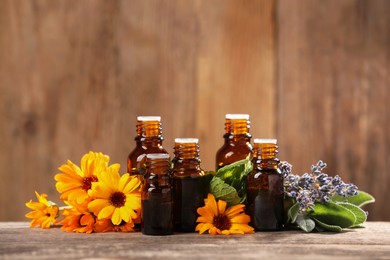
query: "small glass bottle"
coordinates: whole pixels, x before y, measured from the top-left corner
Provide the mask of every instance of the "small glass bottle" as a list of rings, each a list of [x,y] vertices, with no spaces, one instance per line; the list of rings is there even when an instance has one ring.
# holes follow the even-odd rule
[[[222,147],[217,151],[216,158],[216,171],[224,166],[246,158],[250,154],[252,158],[252,147],[250,143],[251,138],[251,134],[249,132],[250,127],[249,114],[226,114],[225,119],[225,133],[224,137],[225,141]]]
[[[141,193],[141,229],[143,234],[150,235],[168,235],[173,233],[173,191],[170,179],[170,159],[169,154],[161,154],[146,154],[146,171],[144,177],[144,181]]]
[[[155,153],[167,153],[167,151],[163,148],[162,144],[163,138],[162,136],[161,117],[157,116],[137,116],[137,136],[135,137],[136,145],[132,152],[128,155],[127,166],[127,170],[130,175],[144,175],[145,169],[146,154]]]
[[[283,229],[283,210],[284,212],[283,200],[284,195],[283,188],[283,177],[280,170],[278,168],[279,159],[278,158],[278,148],[276,139],[254,139],[254,158],[252,159],[253,167],[253,171],[247,175],[247,210],[251,220],[251,226],[259,231],[266,231],[279,230]]]
[[[172,161],[173,165],[172,173],[174,193],[174,225],[175,231],[187,232],[191,232],[195,231],[197,215],[197,208],[202,206],[207,193],[206,188],[207,186],[204,179],[204,171],[200,168],[199,148],[198,139],[194,138],[175,138],[174,154],[175,156]]]

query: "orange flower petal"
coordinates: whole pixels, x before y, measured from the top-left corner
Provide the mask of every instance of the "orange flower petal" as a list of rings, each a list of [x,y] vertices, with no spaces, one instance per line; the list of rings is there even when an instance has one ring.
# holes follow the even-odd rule
[[[232,206],[228,208],[225,212],[225,215],[229,217],[230,218],[244,211],[244,209],[245,205],[241,204],[237,204],[237,205]]]
[[[206,231],[213,227],[213,224],[209,223],[200,223],[202,224],[198,224],[195,229],[195,231],[199,231],[199,234],[203,234]]]
[[[253,233],[253,228],[246,224],[232,224],[231,228],[230,229],[230,230],[234,230],[236,231],[240,230],[247,234],[248,233]]]
[[[211,207],[210,208],[212,211],[214,216],[217,216],[218,215],[218,211],[217,204],[215,198],[212,194],[209,193],[205,203],[205,206]]]
[[[230,219],[231,221],[231,223],[244,224],[246,224],[250,222],[250,217],[248,215],[244,214],[240,214],[235,216]]]
[[[218,207],[218,211],[219,215],[224,214],[224,211],[225,213],[227,203],[226,202],[222,200],[218,200],[218,204],[217,202]]]

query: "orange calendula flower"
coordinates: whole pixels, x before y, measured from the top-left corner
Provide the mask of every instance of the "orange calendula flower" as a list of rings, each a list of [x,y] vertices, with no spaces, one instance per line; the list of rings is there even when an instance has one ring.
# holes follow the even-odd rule
[[[95,231],[98,232],[108,232],[113,231],[120,232],[118,231],[127,232],[133,232],[134,230],[134,222],[126,222],[122,221],[119,225],[114,225],[111,220],[112,219],[100,219],[102,220],[98,220],[95,225]]]
[[[88,211],[86,202],[82,205],[75,205],[71,208],[64,209],[62,214],[65,218],[61,221],[62,227],[60,228],[68,232],[91,233],[94,231],[95,223],[95,216]]]
[[[50,226],[56,224],[57,222],[56,218],[58,217],[59,207],[52,202],[46,199],[47,195],[45,194],[40,195],[36,192],[35,192],[38,202],[34,202],[31,200],[25,204],[27,207],[33,210],[25,215],[27,218],[31,218],[32,220],[30,223],[30,227],[34,227],[35,226],[40,225],[41,228],[50,228]]]
[[[244,213],[244,204],[239,204],[235,205],[227,209],[226,208],[227,202],[220,200],[216,202],[215,198],[212,194],[208,194],[208,196],[205,200],[205,206],[198,208],[197,212],[200,215],[197,219],[198,224],[195,230],[202,234],[208,230],[209,233],[214,235],[221,234],[227,235],[234,234],[244,234],[253,233],[253,228],[248,225],[250,221],[250,217]]]
[[[67,164],[60,165],[59,169],[62,173],[57,174],[55,177],[56,182],[56,187],[59,193],[61,193],[61,199],[72,204],[81,204],[85,202],[88,198],[88,190],[90,190],[92,183],[97,182],[99,173],[107,170],[107,168],[112,168],[119,169],[119,164],[114,164],[108,167],[109,157],[101,153],[90,152],[84,155],[81,160],[81,168],[79,167],[69,160],[68,159]]]
[[[113,225],[120,225],[123,221],[127,223],[131,222],[132,223],[138,218],[141,206],[141,197],[139,188],[141,182],[137,176],[131,176],[127,173],[120,177],[119,173],[117,168],[108,168],[106,172],[103,172],[98,175],[99,181],[93,183],[91,189],[88,193],[91,196],[92,200],[88,205],[88,209],[94,213],[98,218],[99,220],[104,219],[111,219]]]

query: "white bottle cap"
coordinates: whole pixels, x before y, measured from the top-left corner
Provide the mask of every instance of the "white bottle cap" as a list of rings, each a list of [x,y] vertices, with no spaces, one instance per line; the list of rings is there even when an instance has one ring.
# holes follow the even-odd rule
[[[198,138],[175,138],[175,143],[197,143],[199,142]]]
[[[225,117],[227,119],[240,119],[249,120],[249,114],[226,114]]]
[[[137,119],[139,121],[159,121],[159,122],[161,121],[161,117],[159,116],[138,116]]]
[[[254,143],[263,144],[277,144],[277,139],[254,139]]]

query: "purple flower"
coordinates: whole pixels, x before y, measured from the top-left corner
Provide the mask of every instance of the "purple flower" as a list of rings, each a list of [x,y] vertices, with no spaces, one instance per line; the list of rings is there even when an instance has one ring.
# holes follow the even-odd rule
[[[306,173],[300,176],[292,174],[292,165],[287,162],[280,162],[279,167],[284,177],[284,187],[286,195],[292,198],[294,198],[299,205],[299,211],[304,212],[309,210],[313,210],[314,205],[317,201],[322,203],[329,202],[331,197],[336,194],[344,197],[356,195],[358,190],[357,186],[351,183],[347,184],[343,182],[339,176],[331,177],[322,171],[326,168],[327,164],[320,160],[316,165],[312,165],[311,169],[311,173]]]

